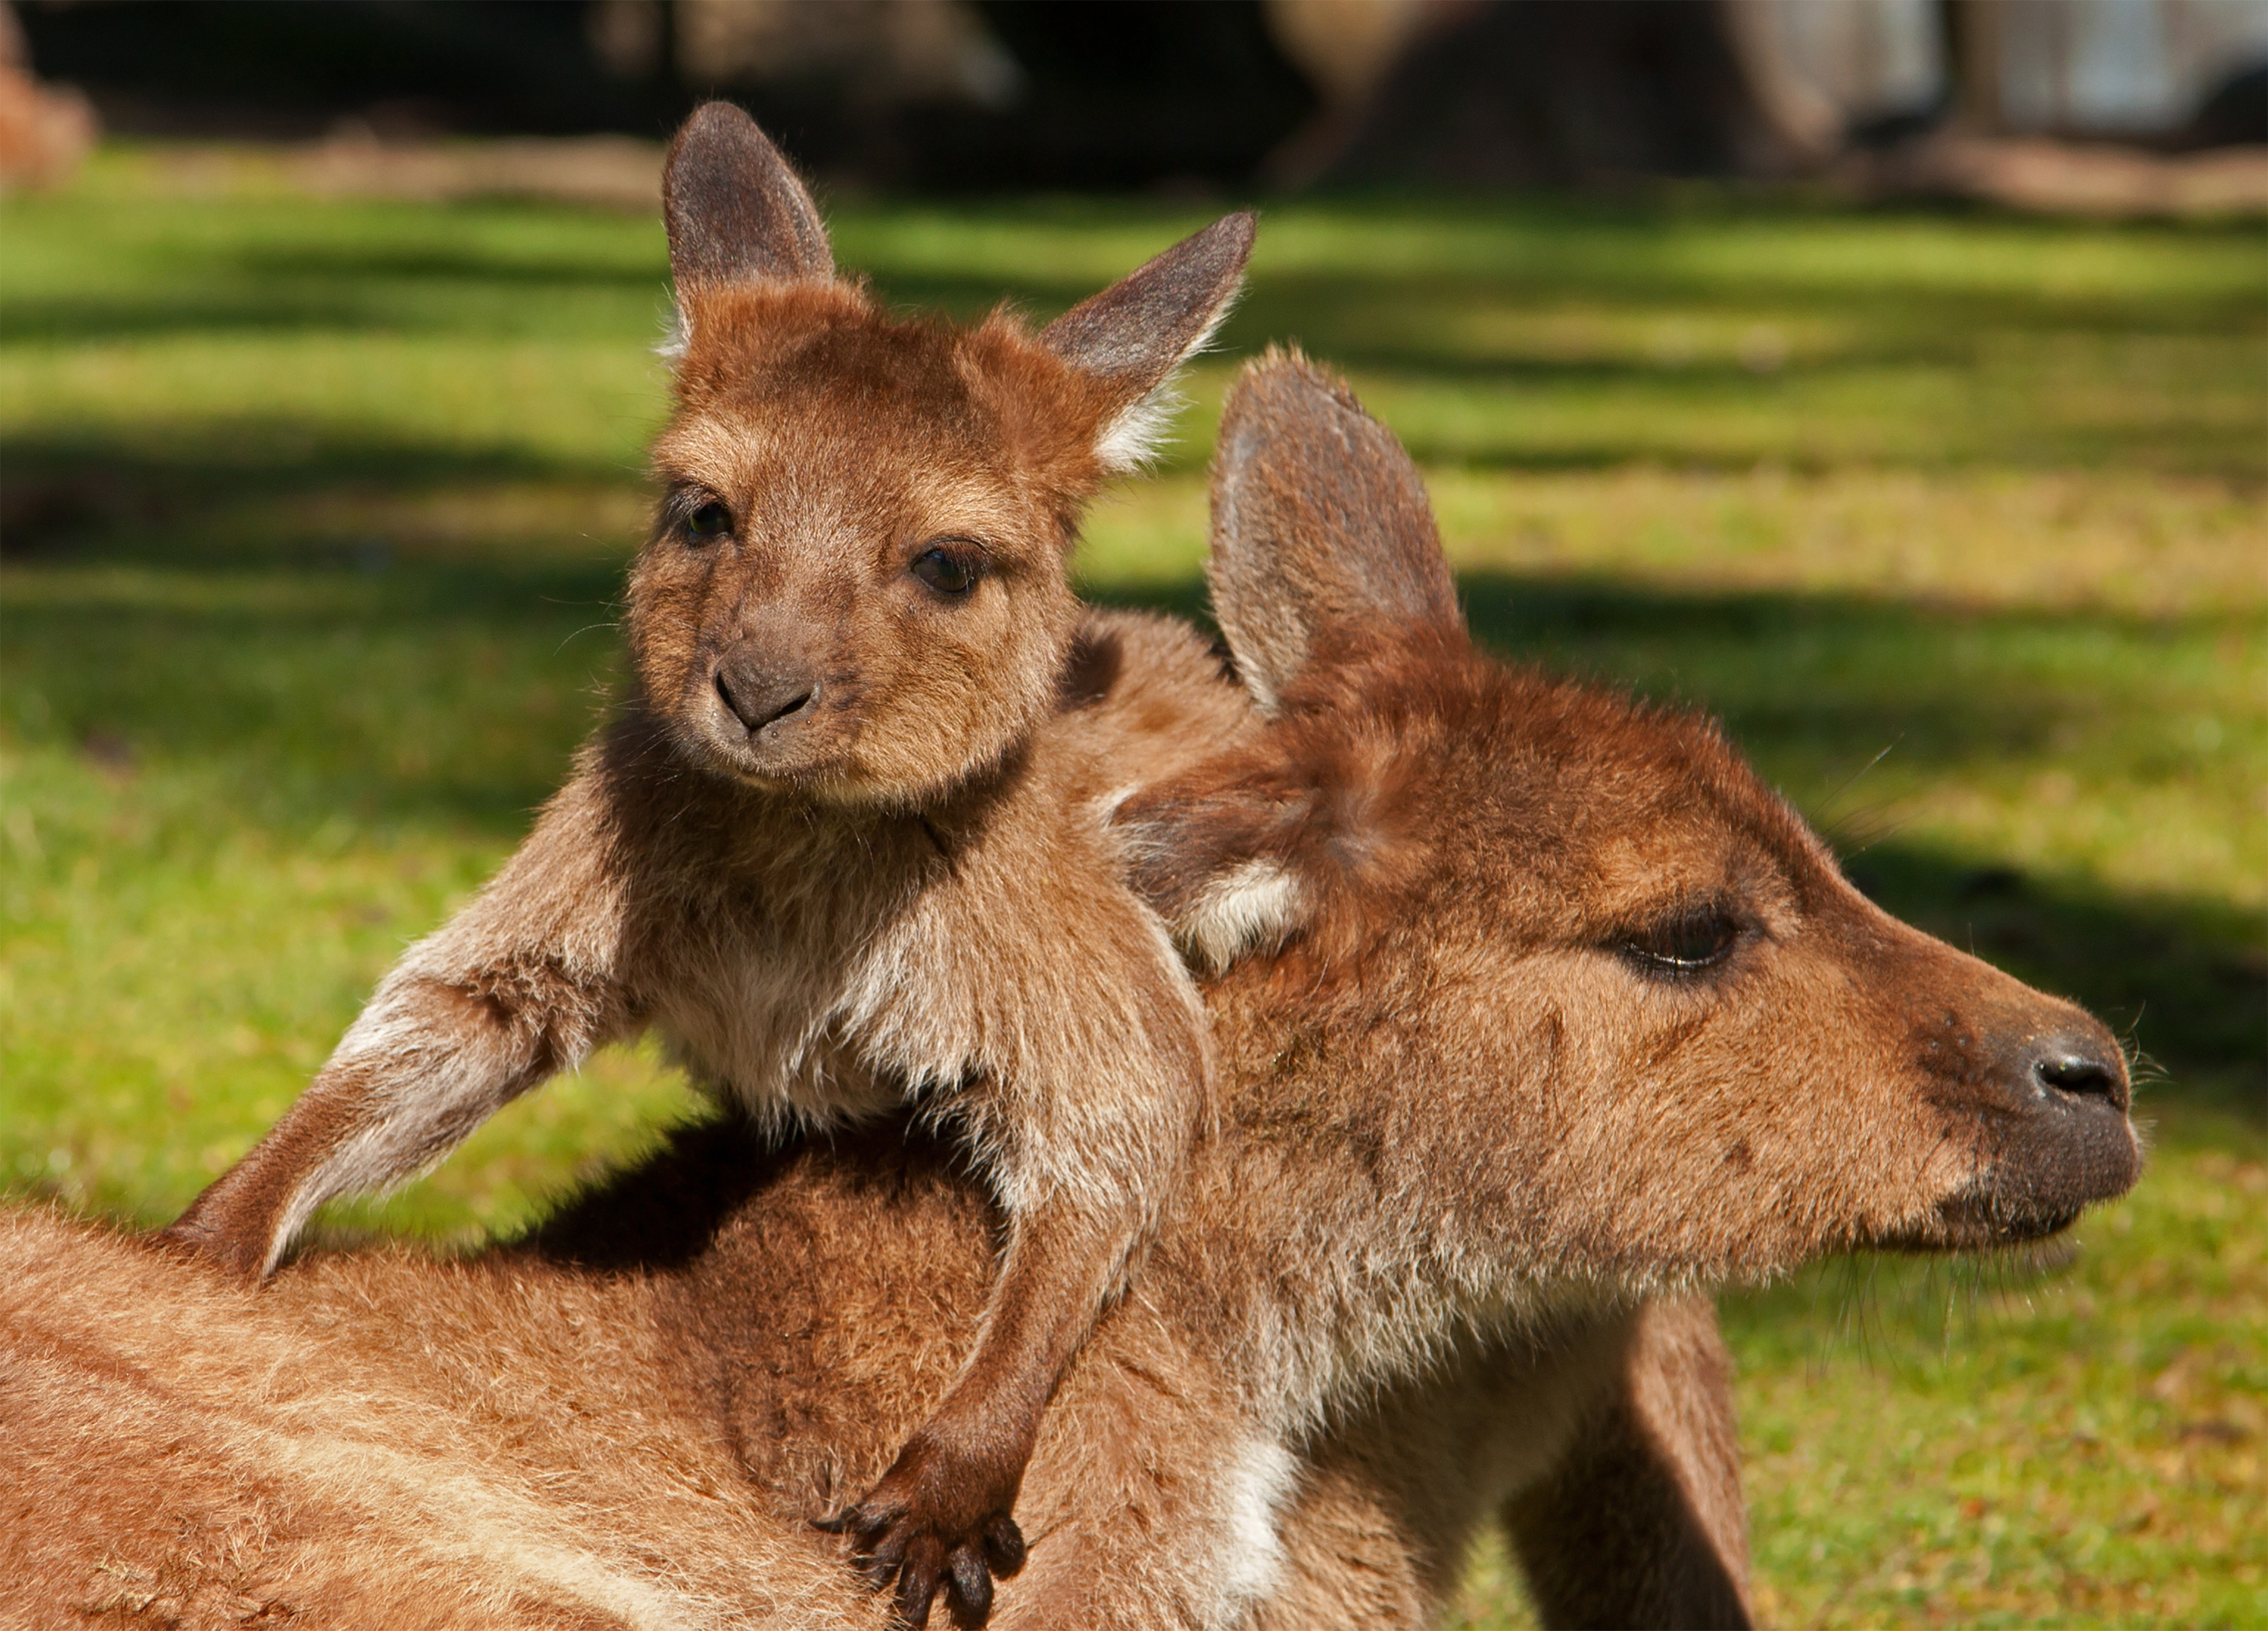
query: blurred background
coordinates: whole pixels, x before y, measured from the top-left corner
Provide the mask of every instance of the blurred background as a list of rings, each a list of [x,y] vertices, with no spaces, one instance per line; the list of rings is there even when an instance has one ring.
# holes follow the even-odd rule
[[[2139,1190],[2049,1253],[1952,1263],[1853,1259],[1723,1301],[1736,1355],[1763,1613],[1799,1624],[2268,1624],[2268,0],[1338,0],[1046,5],[1001,0],[631,0],[263,4],[34,0],[0,9],[0,1168],[8,1193],[136,1221],[168,1217],[289,1104],[401,946],[437,924],[508,852],[622,681],[615,596],[650,503],[641,458],[666,407],[660,143],[699,97],[738,99],[816,176],[843,262],[894,302],[975,316],[1005,298],[1043,320],[1234,203],[1263,210],[1251,284],[1167,458],[1097,506],[1079,562],[1089,595],[1203,615],[1204,474],[1220,393],[1241,357],[1285,339],[1337,364],[1425,464],[1476,632],[1506,655],[1714,711],[1888,907],[2104,1015],[2139,1054],[2153,1159]],[[424,1183],[330,1222],[464,1242],[516,1227],[578,1177],[633,1156],[694,1101],[651,1053],[617,1052],[510,1109]],[[1525,1625],[1518,1583],[1492,1544],[1477,1554],[1458,1624]]]
[[[1047,187],[1181,190],[1426,182],[1489,187],[1663,176],[1836,176],[1863,191],[2036,195],[2139,207],[2194,180],[2131,159],[2268,142],[2268,6],[2260,0],[1307,0],[1147,4],[1134,0],[349,0],[286,7],[250,0],[26,0],[11,28],[14,59],[77,87],[45,141],[62,156],[99,124],[121,135],[325,143],[341,162],[447,136],[665,136],[702,95],[735,96],[820,176],[871,187],[969,195]],[[5,117],[11,173],[32,175],[68,158],[32,156],[42,120]],[[2079,139],[2095,150],[2053,154],[2037,138]],[[2125,166],[2106,169],[2104,142],[2128,147]]]

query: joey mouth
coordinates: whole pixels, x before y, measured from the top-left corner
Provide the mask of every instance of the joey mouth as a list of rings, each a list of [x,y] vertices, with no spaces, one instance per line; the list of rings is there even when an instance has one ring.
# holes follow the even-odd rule
[[[696,672],[688,701],[698,733],[723,770],[756,783],[803,783],[824,775],[843,756],[849,685],[842,676],[827,672],[813,662],[743,641],[733,643]]]

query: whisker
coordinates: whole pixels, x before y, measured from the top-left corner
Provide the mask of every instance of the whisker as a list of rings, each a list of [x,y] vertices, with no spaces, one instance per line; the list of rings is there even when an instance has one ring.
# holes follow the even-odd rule
[[[1820,825],[1829,826],[1833,819],[1832,812],[1835,803],[1863,777],[1881,764],[1904,738],[1903,732],[1874,754],[1871,759],[1831,791],[1820,805]]]
[[[582,634],[596,630],[619,628],[621,625],[620,620],[611,620],[584,626],[571,632],[563,639],[555,650],[555,656],[563,651],[570,643]]]
[[[1911,815],[1902,815],[1884,821],[1881,826],[1864,835],[1864,841],[1845,853],[1845,859],[1852,859],[1866,853],[1880,843],[1903,831],[1911,825]],[[1857,813],[1863,814],[1875,813],[1890,807],[1888,800]]]

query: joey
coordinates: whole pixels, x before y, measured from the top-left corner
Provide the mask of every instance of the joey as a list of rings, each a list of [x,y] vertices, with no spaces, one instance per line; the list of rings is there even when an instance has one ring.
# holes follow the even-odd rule
[[[665,497],[630,577],[626,627],[638,686],[619,719],[592,741],[519,850],[475,901],[401,959],[311,1087],[269,1134],[170,1229],[171,1240],[246,1277],[271,1274],[314,1208],[332,1195],[394,1185],[442,1157],[497,1107],[611,1041],[657,1029],[697,1084],[776,1129],[852,1122],[909,1103],[954,1134],[1005,1219],[999,1267],[981,1334],[957,1380],[874,1487],[826,1517],[917,1624],[942,1585],[964,1618],[980,1619],[1025,1549],[1012,1511],[1043,1410],[1099,1313],[1123,1289],[1181,1171],[1205,1098],[1208,1043],[1197,998],[1156,917],[1128,890],[1101,810],[1109,769],[1070,760],[1045,738],[1081,617],[1066,571],[1082,508],[1105,479],[1140,459],[1169,378],[1227,312],[1253,239],[1250,216],[1227,216],[1035,334],[1004,310],[971,327],[889,316],[863,287],[839,276],[814,201],[769,141],[737,107],[712,102],[693,114],[670,150],[664,193],[677,308],[674,415],[652,450]]]

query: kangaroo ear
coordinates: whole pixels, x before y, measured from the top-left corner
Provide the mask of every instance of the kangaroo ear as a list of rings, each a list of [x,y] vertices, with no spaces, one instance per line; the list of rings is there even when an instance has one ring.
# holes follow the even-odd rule
[[[1071,364],[1115,387],[1115,404],[1097,432],[1096,454],[1107,469],[1133,469],[1150,455],[1179,402],[1168,388],[1172,375],[1189,356],[1201,349],[1226,315],[1240,289],[1257,224],[1251,212],[1236,212],[1167,250],[1110,288],[1082,302],[1043,329],[1041,342]]]
[[[1215,611],[1246,686],[1263,712],[1274,712],[1285,688],[1309,665],[1325,638],[1370,630],[1403,640],[1415,634],[1462,640],[1465,628],[1420,474],[1395,436],[1366,414],[1344,382],[1297,353],[1273,349],[1245,369],[1225,404],[1212,481],[1212,526],[1208,578]]]
[[[1293,864],[1301,830],[1311,816],[1313,795],[1263,767],[1223,760],[1203,767],[1166,783],[1138,790],[1115,806],[1109,822],[1121,839],[1130,885],[1162,919],[1184,957],[1203,973],[1218,975],[1249,952],[1275,951],[1308,924],[1311,893]]]
[[[733,104],[712,100],[698,107],[681,129],[669,149],[664,173],[664,205],[674,280],[681,290],[694,283],[728,284],[761,280],[828,279],[834,274],[831,250],[816,206],[801,181],[750,116]]]

